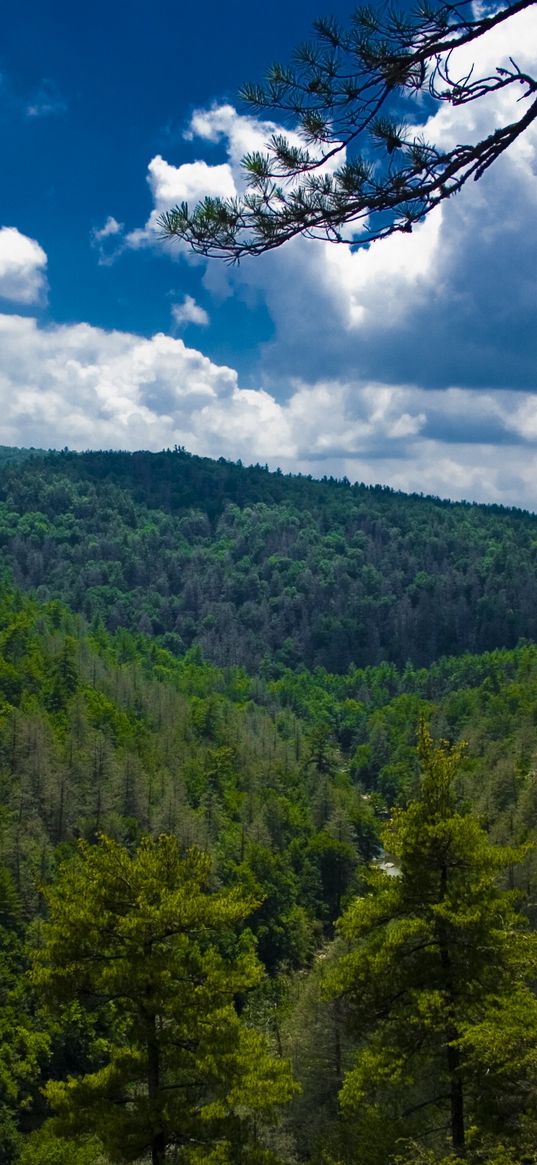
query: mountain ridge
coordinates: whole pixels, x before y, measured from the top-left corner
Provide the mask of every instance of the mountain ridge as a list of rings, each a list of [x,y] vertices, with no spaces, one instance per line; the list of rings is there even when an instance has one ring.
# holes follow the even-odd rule
[[[522,639],[537,640],[537,516],[525,511],[404,494],[387,487],[352,485],[345,480],[322,481],[198,457],[178,449],[161,453],[58,452],[0,464],[0,563],[18,586],[35,591],[42,599],[59,598],[90,620],[102,620],[111,632],[122,626],[152,635],[178,655],[196,643],[216,665],[242,665],[254,673],[261,665],[323,667],[333,672],[390,661],[425,666],[439,656],[514,647]]]

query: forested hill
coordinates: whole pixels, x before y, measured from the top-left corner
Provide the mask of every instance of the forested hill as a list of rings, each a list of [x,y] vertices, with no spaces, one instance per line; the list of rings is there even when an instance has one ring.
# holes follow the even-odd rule
[[[291,1062],[302,1092],[270,1133],[278,1153],[183,1156],[184,1165],[238,1161],[268,1165],[326,1165],[326,1145],[340,1165],[454,1164],[455,1157],[416,1156],[415,1137],[432,1126],[406,1119],[409,1093],[421,1116],[429,1102],[431,1078],[445,1080],[441,1060],[421,1051],[413,1061],[419,1084],[390,1072],[378,1090],[379,1123],[395,1144],[389,1154],[374,1124],[370,1152],[360,1098],[357,1115],[338,1117],[337,1096],[363,1043],[345,999],[325,999],[326,976],[342,948],[331,941],[341,911],[380,902],[388,927],[389,975],[385,970],[378,922],[374,918],[371,990],[386,986],[391,1000],[399,971],[413,976],[403,1012],[413,1041],[422,1013],[430,1025],[438,979],[425,996],[408,936],[417,935],[418,953],[431,946],[396,913],[397,880],[367,870],[393,802],[404,805],[419,792],[415,729],[421,716],[434,734],[468,738],[468,752],[457,760],[457,807],[446,820],[426,819],[416,848],[422,868],[424,910],[434,918],[435,861],[443,860],[446,841],[475,831],[496,876],[499,860],[509,861],[509,886],[520,891],[531,923],[535,925],[537,793],[535,727],[537,720],[537,646],[441,661],[426,671],[383,664],[338,676],[287,669],[274,681],[203,662],[196,648],[178,659],[144,635],[92,629],[56,601],[42,603],[2,585],[0,602],[0,1165],[107,1165],[127,1159],[122,1149],[107,1154],[99,1137],[124,1113],[128,1133],[139,1103],[147,1137],[143,1089],[144,1053],[132,1053],[147,1031],[146,999],[179,1001],[173,1016],[186,1017],[188,1039],[177,1040],[161,1086],[167,1115],[171,1073],[189,1073],[194,1097],[180,1093],[182,1129],[187,1102],[199,1135],[214,1136],[213,1125],[200,1119],[198,1105],[213,1097],[213,1067],[201,1040],[203,1076],[190,1074],[198,1037],[187,992],[193,976],[204,1038],[214,1022],[206,1007],[206,982],[187,960],[210,942],[208,958],[238,947],[260,958],[258,986],[239,1002],[253,1044],[259,1076],[261,1039]],[[484,1046],[501,1061],[498,1092],[485,1134],[501,1112],[501,1138],[526,1134],[517,1119],[519,1098],[534,1130],[533,1075],[537,1020],[533,995],[514,992],[511,953],[517,935],[503,922],[513,897],[498,890],[502,914],[494,935],[506,934],[509,944],[508,987],[498,999],[498,968],[480,929],[483,912],[474,912],[476,891],[488,903],[494,889],[476,858],[468,871],[468,845],[449,867],[465,890],[454,930],[466,968],[469,948],[486,958],[495,989],[487,994],[471,979],[471,1007],[488,1007],[496,1027]],[[85,979],[73,1002],[48,995],[37,976],[48,926],[45,902],[61,902],[66,893],[69,918],[77,921],[76,959],[58,951],[59,973],[69,989],[80,966],[127,968],[128,983],[119,996],[88,990]],[[178,855],[179,871],[200,860],[206,870],[205,910],[190,933],[184,918],[186,891],[182,884],[169,895],[170,863],[158,865],[160,881],[144,882],[134,897],[124,866],[159,850]],[[207,913],[213,901],[236,901],[239,894],[249,899],[247,930],[225,931],[218,948]],[[85,1109],[74,1092],[73,1110],[84,1131],[56,1119],[64,1091],[82,1083],[97,1103]],[[99,862],[109,853],[118,888],[113,897],[98,876],[79,881],[80,862]],[[533,1159],[527,1153],[467,1156],[467,1165],[520,1165]],[[467,809],[472,804],[493,840],[522,843],[520,850],[496,851]],[[117,1061],[130,1071],[126,1093],[108,1070],[117,1046]],[[169,952],[171,901],[180,921],[178,944]],[[435,1103],[442,1149],[448,1091]],[[516,1026],[509,1027],[499,1006],[513,994]],[[163,898],[164,939],[155,940],[155,910]],[[229,1081],[230,1046],[222,1040],[217,1053]],[[414,1002],[416,979],[427,1007],[419,1014]],[[218,978],[218,1032],[222,1031],[222,979]],[[401,1136],[411,1137],[411,1156],[401,1157]],[[142,1009],[139,1029],[131,1019],[131,1001]],[[420,806],[393,814],[404,825]],[[480,1044],[479,1081],[489,1082]],[[109,923],[118,902],[127,919]],[[169,1038],[170,1023],[159,1024],[159,1038]],[[524,948],[533,941],[520,918]],[[254,1076],[253,1099],[265,1095]],[[522,1069],[530,1079],[526,1089],[518,1084]],[[147,1162],[147,1154],[131,1153],[131,1161]],[[444,1004],[439,1038],[445,1046]],[[57,940],[66,940],[65,916]],[[434,756],[451,756],[441,744]]]
[[[40,598],[59,597],[91,620],[101,620],[111,632],[122,626],[160,637],[162,643],[177,654],[197,643],[207,658],[220,665],[241,664],[254,672],[261,664],[323,666],[336,673],[386,660],[425,666],[442,655],[514,646],[520,639],[537,639],[537,516],[521,511],[451,502],[332,480],[318,481],[196,457],[178,450],[160,453],[64,453],[0,459],[0,560],[17,585],[36,590]]]
[[[390,663],[337,676],[323,671],[284,671],[276,681],[250,677],[240,668],[221,669],[204,662],[195,648],[179,659],[143,635],[121,631],[112,636],[101,628],[90,632],[82,620],[55,601],[43,604],[4,586],[0,588],[0,865],[10,870],[27,919],[40,911],[39,886],[53,875],[56,858],[80,836],[94,841],[101,830],[133,846],[143,834],[173,833],[185,849],[194,844],[211,852],[219,879],[259,885],[264,906],[252,924],[267,968],[307,964],[318,941],[330,934],[344,900],[359,888],[362,865],[377,851],[380,820],[394,804],[406,804],[416,790],[416,730],[423,717],[437,737],[466,738],[469,750],[460,777],[464,799],[474,805],[496,839],[519,842],[536,839],[537,800],[535,724],[537,720],[537,646],[529,645],[513,650],[441,660],[428,669],[399,671]],[[537,859],[534,846],[524,865],[524,885],[534,902]]]
[[[184,454],[52,454],[0,451],[0,1165],[112,1165],[119,1162],[242,1165],[443,1165],[520,1165],[534,1160],[537,1102],[537,941],[537,636],[537,516],[271,473]],[[453,1088],[461,1079],[470,1146],[465,1157],[449,1152]],[[461,1058],[453,1069],[451,1031],[460,1032]]]

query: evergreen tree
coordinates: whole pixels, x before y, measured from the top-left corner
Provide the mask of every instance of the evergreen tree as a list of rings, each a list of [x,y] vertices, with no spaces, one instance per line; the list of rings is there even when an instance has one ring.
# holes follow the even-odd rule
[[[32,1004],[25,973],[27,968],[22,937],[19,902],[11,879],[7,871],[0,865],[0,1165],[11,1165],[17,1160],[21,1117],[31,1102],[37,1087],[41,1063],[46,1059],[49,1046],[48,1037],[32,1013]]]
[[[475,817],[457,806],[456,783],[462,749],[434,743],[422,724],[418,749],[422,770],[420,798],[407,809],[396,811],[382,838],[400,872],[396,877],[374,870],[369,895],[355,900],[340,921],[340,937],[347,947],[330,976],[330,991],[346,1000],[359,1047],[339,1095],[344,1111],[355,1119],[359,1160],[384,1164],[417,1142],[438,1158],[450,1152],[460,1159],[501,1142],[517,1151],[528,1147],[528,1101],[535,1091],[530,1069],[537,1053],[537,1004],[529,985],[537,966],[537,944],[516,907],[515,895],[499,886],[499,875],[522,854],[493,846]]]
[[[136,1161],[149,1154],[153,1165],[175,1162],[262,1163],[272,1160],[257,1134],[276,1106],[290,1099],[294,1089],[287,1063],[272,1056],[263,1037],[240,1021],[234,999],[258,982],[262,971],[242,922],[255,905],[235,890],[209,892],[210,861],[206,855],[192,850],[183,858],[173,837],[162,836],[156,840],[144,839],[135,855],[105,836],[95,847],[82,842],[75,858],[65,862],[54,885],[46,894],[50,915],[35,963],[34,978],[52,1009],[77,999],[95,1014],[101,1034],[94,1051],[100,1063],[96,1070],[61,1081],[49,1080],[45,1095],[57,1114],[52,1127],[59,1136],[97,1135],[112,1162]]]

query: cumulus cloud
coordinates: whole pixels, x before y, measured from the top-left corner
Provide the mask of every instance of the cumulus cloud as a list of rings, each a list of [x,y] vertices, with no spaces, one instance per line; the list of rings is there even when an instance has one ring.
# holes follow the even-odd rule
[[[148,220],[144,227],[132,230],[125,236],[125,242],[128,247],[136,249],[153,244],[157,241],[159,235],[158,218],[161,213],[182,202],[186,201],[194,205],[204,197],[231,197],[237,192],[231,166],[227,163],[212,166],[201,160],[174,167],[158,154],[149,162],[147,179],[152,195],[154,205]]]
[[[156,448],[179,443],[198,453],[262,462],[319,476],[325,473],[447,496],[536,507],[537,441],[537,358],[535,232],[537,204],[537,127],[533,128],[478,182],[441,207],[414,231],[361,250],[297,239],[284,248],[230,270],[217,264],[203,267],[205,292],[237,294],[247,313],[249,300],[266,304],[274,326],[273,337],[261,349],[253,386],[242,386],[235,369],[221,367],[169,335],[148,339],[86,327],[41,330],[25,319],[17,342],[18,362],[24,347],[24,371],[2,349],[6,408],[3,441],[24,444],[67,443],[77,448],[95,445]],[[230,197],[242,189],[241,156],[262,146],[277,127],[270,122],[240,115],[228,104],[194,112],[185,136],[218,161],[197,160],[175,165],[157,154],[147,168],[153,208],[145,225],[125,233],[115,219],[108,219],[98,244],[133,249],[155,245],[158,214],[179,202],[195,203],[206,195]],[[504,121],[521,114],[513,93],[507,91],[458,111],[442,105],[423,127],[427,138],[445,146],[488,133],[499,115]],[[511,51],[524,67],[537,46],[537,13],[530,9],[472,48],[484,73]],[[206,323],[204,310],[191,295],[171,308],[175,324]],[[461,57],[452,67],[464,71],[468,62]]]
[[[190,324],[205,326],[209,325],[209,316],[206,310],[196,302],[192,296],[186,295],[181,303],[173,304],[171,310],[174,323],[178,326],[183,326]]]
[[[531,8],[521,11],[492,29],[477,42],[465,44],[452,53],[449,60],[449,73],[454,80],[471,76],[475,84],[479,77],[493,76],[498,65],[512,67],[513,59],[521,71],[535,72],[537,19]],[[444,104],[426,123],[424,132],[430,141],[446,148],[452,148],[460,143],[463,131],[465,140],[477,140],[494,131],[500,119],[506,125],[512,118],[518,120],[524,111],[524,104],[519,102],[523,92],[523,87],[511,86],[497,92],[492,92],[477,101],[460,107]],[[527,138],[521,138],[510,151],[527,153],[529,147]],[[529,104],[532,95],[524,100]]]
[[[403,489],[535,507],[534,481],[537,468],[537,407],[531,394],[490,391],[480,394],[460,387],[446,392],[360,380],[294,382],[286,401],[278,401],[273,393],[260,387],[241,387],[236,370],[215,363],[179,339],[161,333],[148,339],[132,333],[109,332],[84,324],[41,327],[34,318],[0,314],[0,442],[16,445],[160,449],[178,443],[197,453],[263,463],[319,476],[330,474],[371,482],[382,481]]]
[[[107,238],[121,234],[124,228],[122,224],[117,221],[113,216],[108,216],[102,228],[99,229],[95,228],[92,233],[93,239],[98,242],[102,241]]]
[[[45,271],[47,263],[47,255],[37,241],[23,234],[16,227],[0,227],[0,298],[10,300],[19,304],[34,304],[42,297],[46,287]]]
[[[202,159],[175,166],[157,154],[148,164],[147,180],[152,194],[153,208],[144,227],[134,229],[126,235],[126,246],[136,248],[155,244],[159,234],[158,218],[161,213],[185,201],[192,207],[206,197],[232,198],[239,194],[244,185],[244,177],[241,162],[245,154],[255,151],[262,151],[271,136],[283,130],[274,122],[240,114],[233,106],[215,104],[209,109],[195,111],[183,135],[185,140],[225,145],[228,161],[211,164]],[[299,144],[299,137],[289,132],[288,137],[293,144]],[[331,170],[338,164],[337,160],[327,164],[326,169]],[[187,254],[186,249],[179,246],[175,249]]]
[[[532,127],[482,179],[436,211],[409,236],[397,236],[364,250],[299,240],[230,272],[213,263],[205,274],[205,289],[217,294],[254,292],[265,301],[274,324],[274,337],[262,351],[260,375],[284,385],[292,377],[336,379],[356,376],[389,383],[411,382],[428,389],[460,385],[530,390],[535,387],[537,268],[528,238],[535,239],[537,127]],[[128,235],[130,247],[154,241],[157,215],[178,201],[194,203],[207,194],[229,196],[241,190],[240,160],[245,153],[261,148],[277,127],[275,123],[241,115],[229,104],[194,112],[185,135],[190,141],[226,149],[227,161],[212,165],[204,161],[173,166],[158,155],[148,166],[154,208],[145,227]],[[519,92],[513,87],[461,108],[443,105],[423,124],[424,135],[442,147],[481,137],[496,124],[520,116]],[[486,74],[511,53],[523,67],[536,67],[537,12],[528,9],[452,57],[452,74],[464,75],[475,60],[476,73]]]
[[[101,228],[94,228],[91,232],[90,240],[92,245],[98,252],[98,262],[100,266],[110,266],[123,250],[124,246],[122,239],[124,232],[124,224],[117,221],[114,216],[109,215]]]
[[[55,446],[61,433],[61,442],[76,448],[105,445],[133,449],[137,447],[159,448],[179,440],[191,448],[196,441],[192,423],[205,404],[230,394],[238,381],[235,371],[215,364],[196,350],[186,348],[182,340],[161,334],[148,339],[129,333],[106,331],[83,324],[40,328],[35,319],[6,315],[0,317],[0,397],[2,401],[2,439],[7,443]]]
[[[470,183],[459,196],[444,204],[409,236],[397,236],[362,250],[297,240],[291,247],[242,267],[237,277],[262,289],[275,325],[275,338],[265,350],[264,366],[277,374],[334,377],[359,375],[397,384],[403,380],[430,389],[461,384],[481,389],[491,386],[529,391],[536,388],[535,371],[537,359],[535,229],[537,218],[537,128],[535,124],[489,171],[478,184]],[[523,109],[515,103],[520,94],[512,88],[459,110],[443,105],[424,125],[424,136],[444,147],[485,136],[498,122],[518,119]],[[512,51],[523,67],[536,64],[537,12],[530,10],[519,14],[478,45],[470,46],[453,63],[454,74],[466,72],[475,53],[477,71],[485,74]]]
[[[281,127],[273,121],[239,114],[233,105],[228,104],[222,105],[215,104],[210,109],[194,111],[184,136],[186,140],[200,139],[214,144],[224,142],[228,153],[230,165],[238,187],[241,183],[241,160],[247,154],[264,149],[268,140],[276,133],[282,132]],[[295,134],[289,134],[290,139],[297,144],[299,140]]]

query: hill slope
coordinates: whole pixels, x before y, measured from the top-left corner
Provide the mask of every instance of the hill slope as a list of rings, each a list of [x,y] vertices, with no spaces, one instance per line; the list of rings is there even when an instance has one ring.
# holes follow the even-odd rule
[[[285,665],[324,666],[335,672],[388,660],[425,666],[441,655],[513,646],[522,638],[537,639],[537,516],[521,511],[456,503],[335,481],[320,482],[194,457],[180,450],[158,454],[120,453],[54,454],[0,466],[0,560],[20,586],[37,589],[41,598],[59,597],[90,619],[100,618],[111,631],[123,626],[155,635],[176,653],[198,643],[206,656],[221,665],[241,664],[254,671],[266,657]]]

